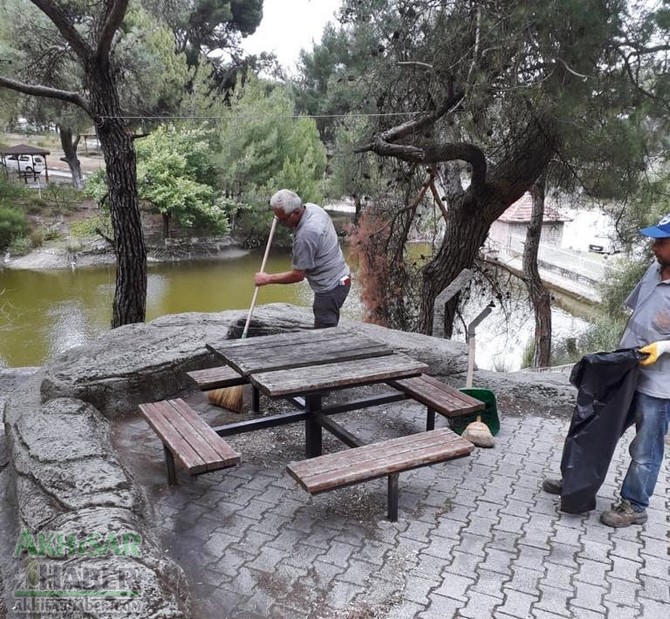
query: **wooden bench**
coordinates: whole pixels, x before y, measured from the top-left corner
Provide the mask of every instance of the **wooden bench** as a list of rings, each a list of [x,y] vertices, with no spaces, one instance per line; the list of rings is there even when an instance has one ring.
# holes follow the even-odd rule
[[[187,374],[190,378],[195,381],[201,390],[206,391],[246,384],[249,381],[230,366],[223,366],[212,368],[187,372]]]
[[[187,404],[181,398],[153,403],[140,404],[139,409],[163,443],[167,469],[168,483],[174,485],[177,481],[174,461],[175,457],[192,476],[237,465],[241,456],[227,443]]]
[[[427,419],[426,430],[433,430],[435,426],[435,411],[448,418],[454,417],[480,411],[485,409],[485,403],[452,387],[433,377],[426,374],[422,374],[412,378],[388,381],[389,385],[405,393],[411,397],[427,406]]]
[[[397,521],[398,509],[398,476],[400,472],[465,456],[471,453],[474,447],[470,442],[446,428],[442,428],[362,446],[297,462],[290,463],[287,467],[289,474],[309,493],[316,494],[374,479],[388,475],[388,519],[393,522]]]

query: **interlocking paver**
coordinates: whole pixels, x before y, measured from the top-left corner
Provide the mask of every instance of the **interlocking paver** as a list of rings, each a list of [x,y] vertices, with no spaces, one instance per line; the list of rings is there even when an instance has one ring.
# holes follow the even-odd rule
[[[487,540],[492,540],[497,530],[493,527],[499,523],[499,519],[497,518],[492,519],[486,516],[492,512],[488,512],[480,517],[473,517],[468,524],[462,531],[472,535],[478,536]]]
[[[574,590],[573,589],[572,581],[577,571],[576,567],[570,567],[553,563],[547,560],[544,566],[546,570],[544,581],[548,584],[555,588],[561,588],[570,591]]]
[[[660,577],[653,577],[647,576],[642,579],[643,589],[639,594],[639,598],[644,598],[666,600],[670,600],[670,583],[668,580],[669,573],[666,578]]]
[[[359,584],[355,584],[337,580],[333,583],[333,587],[329,592],[326,599],[327,605],[335,609],[345,609],[352,601],[356,596],[360,595],[366,591],[365,587]]]
[[[417,618],[419,617],[426,618],[425,610],[425,606],[408,601],[403,600],[402,602],[389,610],[386,619],[400,619]],[[443,614],[442,619],[447,619]]]
[[[482,569],[486,569],[510,577],[512,573],[511,566],[512,561],[516,556],[516,552],[508,552],[496,549],[489,548],[486,553],[486,559],[478,566]]]
[[[494,609],[501,604],[501,598],[476,591],[472,591],[468,596],[468,600],[464,607],[458,611],[461,617],[472,619],[480,619],[483,617],[490,617],[494,616]]]
[[[557,475],[569,420],[535,416],[515,417],[503,415],[495,449],[476,449],[470,457],[400,475],[399,521],[386,521],[386,481],[380,480],[313,497],[302,491],[285,470],[285,462],[302,457],[304,432],[298,424],[267,435],[274,449],[267,454],[262,432],[230,438],[242,455],[242,465],[193,479],[181,474],[179,487],[158,486],[155,479],[164,479],[161,447],[149,429],[131,419],[126,463],[146,489],[155,512],[155,527],[169,554],[184,567],[193,594],[195,618],[300,619],[341,619],[359,617],[382,619],[574,619],[652,619],[670,615],[670,557],[668,553],[668,512],[670,508],[670,466],[663,466],[646,525],[614,531],[598,522],[599,512],[616,499],[627,467],[630,432],[621,441],[597,498],[598,508],[589,514],[572,515],[559,512],[560,499],[540,491],[542,478]],[[425,408],[407,402],[382,408],[383,412],[345,413],[337,420],[367,441],[424,429]],[[323,442],[327,450],[337,445],[331,436]]]
[[[603,619],[605,615],[602,613],[592,610],[579,607],[581,608],[576,608],[573,612],[572,616],[578,616],[582,619]]]
[[[572,589],[559,588],[545,584],[539,584],[538,588],[540,592],[540,599],[538,603],[534,605],[534,609],[544,610],[556,614],[572,618],[573,614],[568,609],[569,600],[575,595]]]
[[[460,616],[459,611],[463,606],[463,604],[452,598],[446,597],[439,595],[433,595],[431,598],[431,603],[427,610],[417,615],[417,619],[453,619]],[[402,619],[407,619],[406,617]]]
[[[634,608],[618,604],[614,604],[606,601],[603,605],[607,608],[606,616],[618,619],[638,619],[641,617],[640,612],[640,608]]]
[[[477,579],[470,589],[468,593],[478,592],[496,598],[502,603],[504,596],[504,585],[511,580],[509,576],[485,569],[480,567],[477,571]]]
[[[339,575],[339,580],[356,584],[366,584],[374,573],[378,570],[377,566],[369,562],[358,560],[352,558],[348,563],[348,567]]]
[[[533,546],[525,545],[526,538],[524,535],[518,545],[519,556],[513,561],[513,566],[525,567],[531,569],[540,569],[544,572],[544,562],[549,553],[548,548],[547,550]]]
[[[531,595],[539,595],[538,584],[544,576],[544,570],[538,570],[517,566],[513,564],[511,578],[504,584],[504,590],[507,594],[507,590],[524,593]]]
[[[628,558],[624,558],[619,556],[611,555],[612,569],[610,573],[612,577],[626,580],[639,581],[638,571],[644,566],[641,562]]]
[[[576,596],[570,600],[570,606],[579,609],[588,609],[594,612],[606,613],[606,609],[602,604],[606,590],[604,586],[598,586],[583,582],[577,581],[575,584]]]
[[[428,604],[430,600],[429,595],[439,582],[434,579],[430,579],[422,578],[411,575],[407,577],[403,595],[404,598],[424,606]]]
[[[608,603],[618,604],[631,607],[640,607],[638,596],[640,592],[640,584],[629,580],[623,580],[613,577],[608,574],[606,577],[606,581],[609,591],[604,595],[605,604]]]
[[[641,555],[643,563],[639,568],[639,575],[661,576],[670,574],[670,539],[669,541],[669,546],[664,555],[660,556],[644,554]],[[668,530],[670,533],[670,526]]]
[[[596,585],[606,583],[605,575],[611,570],[611,566],[608,561],[607,563],[578,557],[576,561],[579,567],[579,571],[575,574],[575,581],[579,581],[589,583]]]
[[[505,614],[511,617],[525,618],[531,616],[531,608],[534,603],[538,601],[538,595],[525,593],[514,590],[506,590],[503,604],[499,606],[496,613],[496,617],[501,617]]]
[[[467,600],[467,595],[470,589],[476,581],[476,575],[469,576],[454,574],[447,572],[443,572],[443,579],[441,585],[433,592],[439,596],[444,596],[464,602]]]

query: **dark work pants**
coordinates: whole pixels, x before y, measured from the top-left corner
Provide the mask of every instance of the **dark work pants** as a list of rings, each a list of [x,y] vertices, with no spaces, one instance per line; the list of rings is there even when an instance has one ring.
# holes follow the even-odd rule
[[[345,285],[339,285],[331,290],[323,293],[315,293],[313,305],[314,321],[314,329],[333,327],[338,326],[340,315],[340,310],[346,299],[350,290],[350,284]]]

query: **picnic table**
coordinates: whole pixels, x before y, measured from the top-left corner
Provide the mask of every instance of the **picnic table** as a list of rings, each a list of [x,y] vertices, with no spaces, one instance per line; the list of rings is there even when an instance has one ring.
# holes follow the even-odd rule
[[[388,518],[395,522],[398,509],[398,476],[401,472],[469,455],[473,445],[447,428],[434,429],[435,411],[449,417],[484,409],[484,404],[425,374],[427,365],[393,349],[388,345],[344,327],[294,332],[207,344],[208,348],[225,363],[225,367],[191,372],[190,376],[206,389],[215,384],[250,382],[256,393],[251,412],[258,413],[258,391],[271,398],[283,398],[292,403],[296,409],[273,415],[254,415],[248,419],[211,428],[181,399],[140,405],[140,410],[163,441],[170,483],[176,483],[175,456],[192,476],[240,463],[240,457],[222,437],[298,422],[305,423],[305,452],[307,460],[289,463],[287,470],[307,492],[315,494],[381,477],[388,477]],[[427,405],[428,411],[426,432],[366,444],[331,418],[335,414],[401,401],[410,398]],[[384,382],[390,390],[324,406],[324,395],[334,390],[362,388]],[[322,432],[325,428],[351,449],[322,456]]]
[[[306,430],[306,457],[321,455],[322,426],[351,446],[356,441],[340,426],[329,419],[330,415],[406,399],[406,395],[399,392],[389,395],[367,397],[324,408],[322,395],[327,391],[364,386],[418,376],[428,369],[428,365],[396,351],[387,345],[342,327],[294,332],[237,340],[226,340],[207,347],[227,365],[234,369],[262,393],[272,398],[284,398],[293,403],[300,411],[262,417],[215,428],[216,433],[223,436],[304,420]]]

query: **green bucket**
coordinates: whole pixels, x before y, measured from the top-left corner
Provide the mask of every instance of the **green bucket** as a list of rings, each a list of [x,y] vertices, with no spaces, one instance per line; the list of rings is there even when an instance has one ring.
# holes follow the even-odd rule
[[[476,388],[461,388],[459,391],[483,402],[486,405],[484,410],[452,418],[449,420],[451,429],[460,435],[470,423],[476,421],[478,416],[481,417],[481,421],[486,424],[493,436],[499,432],[500,426],[495,395],[491,390]]]

